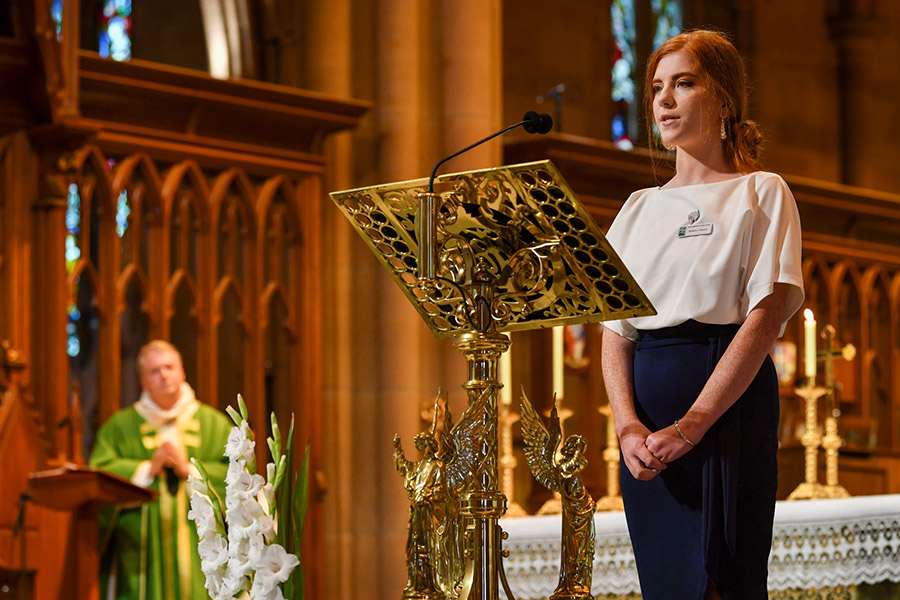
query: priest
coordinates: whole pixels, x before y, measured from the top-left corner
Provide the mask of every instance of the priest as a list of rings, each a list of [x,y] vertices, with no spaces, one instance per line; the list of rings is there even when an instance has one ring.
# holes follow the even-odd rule
[[[198,554],[196,529],[187,519],[189,501],[186,480],[191,473],[197,474],[189,458],[196,458],[204,464],[220,495],[224,498],[224,480],[228,464],[223,452],[232,425],[223,413],[198,401],[192,388],[186,382],[181,356],[176,348],[166,341],[155,340],[142,347],[137,358],[142,394],[134,405],[115,414],[101,427],[90,460],[90,465],[159,492],[156,500],[136,508],[116,509],[101,519],[101,537],[104,541],[101,580],[103,588],[113,587],[113,597],[124,600],[186,600],[207,597]]]

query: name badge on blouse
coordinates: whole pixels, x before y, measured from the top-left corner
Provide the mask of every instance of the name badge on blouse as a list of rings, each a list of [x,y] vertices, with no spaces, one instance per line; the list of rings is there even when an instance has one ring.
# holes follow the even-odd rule
[[[678,238],[682,238],[709,235],[712,233],[713,229],[712,223],[700,224],[696,223],[700,217],[700,213],[698,209],[689,213],[687,222],[678,228]]]
[[[713,226],[710,222],[706,224],[698,224],[682,226],[678,228],[678,238],[682,238],[707,235],[711,234],[713,230]]]

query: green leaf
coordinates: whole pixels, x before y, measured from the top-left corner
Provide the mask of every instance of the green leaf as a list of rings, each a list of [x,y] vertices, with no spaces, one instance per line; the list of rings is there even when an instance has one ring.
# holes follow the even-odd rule
[[[247,408],[243,398],[241,394],[237,394],[237,399],[241,415],[243,420],[249,421]]]
[[[287,457],[284,455],[282,455],[278,464],[275,470],[275,474],[273,483],[272,483],[274,491],[277,493],[283,483],[285,478],[286,470]]]
[[[278,449],[280,454],[282,445],[282,440],[280,430],[276,416],[273,411],[271,414],[271,422],[272,434],[274,441],[275,445]],[[275,462],[277,462],[277,458],[273,454],[273,458],[276,458]]]
[[[308,442],[301,465],[294,481],[292,503],[292,517],[293,537],[290,551],[295,554],[300,562],[291,575],[290,579],[293,583],[292,600],[302,600],[303,596],[304,581],[302,564],[301,547],[305,516],[308,507],[309,487],[309,471],[310,447]]]
[[[278,527],[276,537],[276,541],[290,552],[291,524],[291,505],[292,483],[290,476],[282,476],[283,480],[276,494],[277,502],[277,519]],[[293,416],[288,434],[285,452],[282,457],[284,460],[282,473],[293,473],[293,440],[294,424]]]
[[[279,461],[280,454],[279,450],[276,445],[276,441],[271,437],[267,439],[269,450],[273,460],[272,462],[277,465]]]
[[[240,427],[242,419],[239,413],[231,406],[227,406],[225,410],[235,424],[235,426]]]
[[[300,545],[302,538],[305,516],[308,506],[309,484],[309,471],[310,447],[308,442],[301,465],[294,481],[294,488],[292,502],[292,523],[295,543],[292,545],[292,549],[299,559]]]

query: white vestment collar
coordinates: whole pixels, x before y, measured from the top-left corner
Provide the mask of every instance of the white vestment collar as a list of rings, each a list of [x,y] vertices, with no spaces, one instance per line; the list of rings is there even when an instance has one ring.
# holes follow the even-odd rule
[[[135,408],[141,417],[157,429],[192,417],[199,407],[199,402],[196,398],[194,390],[185,382],[181,384],[179,399],[170,409],[162,409],[153,401],[145,389],[136,403]]]

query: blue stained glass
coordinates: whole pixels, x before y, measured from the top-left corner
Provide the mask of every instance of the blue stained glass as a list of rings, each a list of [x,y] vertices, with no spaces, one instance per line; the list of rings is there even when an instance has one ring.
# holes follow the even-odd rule
[[[80,341],[76,335],[70,335],[67,342],[67,354],[71,357],[76,357],[80,352]]]
[[[131,42],[130,38],[131,24],[131,0],[106,0],[100,17],[99,54],[103,57],[119,61],[128,61],[131,57]]]
[[[77,321],[82,317],[76,305],[72,304],[67,312],[68,321],[66,326],[67,342],[67,354],[71,357],[76,357],[80,352],[80,341],[77,330]]]
[[[612,130],[614,138],[619,138],[625,134],[625,126],[621,115],[616,115],[613,119]]]
[[[109,38],[106,31],[101,31],[99,35],[99,46],[98,51],[99,55],[103,58],[109,58]]]
[[[118,198],[116,217],[116,232],[121,239],[128,227],[129,223],[128,219],[131,211],[128,201],[127,191],[123,189]]]
[[[56,34],[58,39],[62,38],[61,37],[62,31],[62,0],[54,0],[51,9],[51,15],[56,25]]]
[[[615,101],[624,100],[629,103],[634,97],[634,83],[632,75],[635,59],[635,37],[634,0],[615,0],[611,6],[612,29],[615,45],[615,54],[613,58],[613,66],[612,77],[613,89],[612,96]]]
[[[79,233],[79,229],[81,216],[80,209],[80,195],[77,184],[73,183],[68,186],[66,220],[66,226],[69,233],[76,235]]]
[[[65,223],[67,231],[65,242],[65,259],[67,272],[71,274],[81,256],[78,237],[80,232],[81,210],[81,201],[79,191],[77,184],[73,183],[68,186],[67,203],[67,207],[65,217]]]
[[[110,56],[115,60],[120,61],[126,61],[130,59],[131,55],[131,47],[130,38],[128,34],[128,24],[126,20],[118,17],[115,17],[109,21],[107,32],[109,41]]]
[[[612,87],[611,98],[618,104],[613,120],[613,141],[616,146],[623,149],[633,149],[632,139],[637,129],[635,96],[636,88],[633,74],[635,70],[636,39],[635,18],[635,0],[615,0],[611,5],[611,25],[614,42],[614,50],[612,72]]]
[[[638,107],[636,99],[638,89],[635,79],[636,70],[635,65],[637,32],[635,14],[635,0],[614,0],[611,5],[611,26],[614,42],[614,50],[612,70],[612,99],[617,104],[612,125],[613,142],[618,147],[624,149],[633,149],[638,129],[637,125]],[[652,31],[654,51],[668,39],[682,31],[683,0],[650,0],[654,26]]]
[[[68,273],[72,273],[78,261],[81,257],[81,253],[77,238],[73,235],[70,234],[66,236],[65,249],[65,254],[66,268]]]
[[[663,43],[672,37],[680,33],[682,29],[682,0],[652,0],[651,5],[652,11],[656,21],[656,28],[654,33],[653,46],[654,51],[660,47]]]

